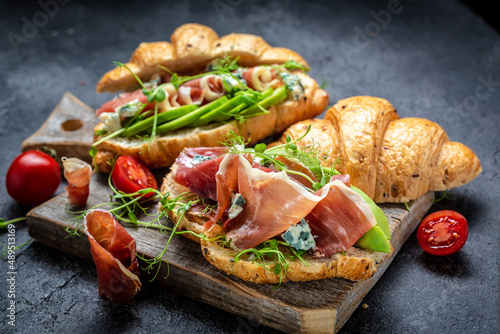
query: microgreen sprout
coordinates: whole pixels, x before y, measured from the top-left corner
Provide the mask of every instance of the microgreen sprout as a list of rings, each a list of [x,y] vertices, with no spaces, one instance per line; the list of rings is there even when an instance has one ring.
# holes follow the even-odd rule
[[[292,140],[291,136],[286,135],[285,139],[285,143],[268,148],[266,144],[262,143],[257,144],[253,149],[249,148],[240,148],[245,145],[241,140],[237,140],[237,136],[233,135],[229,137],[225,144],[229,149],[229,153],[250,153],[259,158],[261,164],[268,165],[273,165],[277,170],[303,177],[311,183],[311,187],[306,189],[312,192],[319,190],[330,181],[331,176],[340,174],[335,168],[335,166],[329,167],[324,167],[321,163],[321,153],[314,144],[308,147],[298,147],[297,143],[310,133],[311,126],[309,126],[305,133],[296,139]],[[279,159],[282,157],[299,162],[313,172],[316,180],[309,175],[300,171],[289,169],[284,162]]]
[[[174,198],[170,198],[168,193],[161,199],[160,203],[162,204],[162,214],[166,211],[173,211],[180,215],[176,222],[166,243],[163,250],[153,258],[147,258],[140,254],[136,255],[147,265],[141,269],[148,272],[149,275],[156,265],[157,266],[156,271],[150,281],[153,281],[157,276],[161,267],[162,260],[166,254],[171,241],[173,236],[177,234],[177,229],[185,214],[191,207],[195,203],[199,201],[198,199],[193,200],[189,200],[186,202],[180,200],[183,199],[187,199],[193,196],[191,193],[185,193],[181,194]],[[164,278],[166,279],[169,274],[169,265],[167,260],[167,274]]]
[[[9,243],[8,245],[0,242],[0,258],[4,259],[5,258],[10,254],[23,247],[30,243],[33,239],[31,237],[29,240],[20,245],[15,246]],[[5,229],[10,233],[12,233],[11,230],[13,224],[26,220],[26,217],[18,217],[18,218],[7,220],[0,218],[0,231],[4,230]]]
[[[255,247],[243,250],[237,250],[238,253],[234,256],[233,261],[235,263],[241,260],[245,259],[273,273],[274,275],[279,276],[279,284],[275,288],[279,287],[287,275],[290,265],[290,261],[300,260],[306,267],[310,265],[304,260],[303,256],[306,251],[294,249],[290,244],[276,239],[270,239]],[[225,236],[219,235],[216,239],[217,244],[222,247],[231,248],[231,240],[227,240]]]
[[[90,210],[99,209],[107,209],[119,221],[132,224],[136,226],[147,228],[151,227],[159,230],[161,232],[168,231],[171,229],[163,224],[161,219],[166,220],[165,212],[160,212],[153,215],[148,213],[149,207],[144,205],[148,203],[154,203],[156,199],[161,198],[163,195],[157,189],[149,188],[138,190],[137,192],[129,194],[119,191],[113,186],[111,178],[112,172],[108,176],[108,185],[112,192],[110,196],[110,201],[101,203],[93,206],[85,210],[73,211],[71,206],[67,205],[65,209],[67,214],[74,217],[67,220],[73,222],[72,226],[65,227],[69,236],[80,236],[80,231],[83,227],[83,219]],[[147,216],[152,217],[151,221],[146,222],[137,219],[137,214],[140,212]],[[146,199],[143,197],[150,193],[154,193],[154,195]]]
[[[30,243],[33,239],[32,237],[25,242],[19,245],[14,246],[5,244],[1,242],[0,243],[0,257],[1,259],[5,259],[13,253],[10,252],[14,252],[24,247]]]
[[[26,219],[26,217],[19,217],[14,219],[8,220],[6,220],[2,218],[0,218],[0,229],[4,229],[8,227],[8,225],[17,223],[18,222],[25,221]]]

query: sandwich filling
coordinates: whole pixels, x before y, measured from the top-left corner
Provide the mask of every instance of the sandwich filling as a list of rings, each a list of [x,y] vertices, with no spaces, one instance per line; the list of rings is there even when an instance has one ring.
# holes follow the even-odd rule
[[[177,167],[174,177],[175,181],[200,197],[217,206],[216,212],[204,226],[208,230],[215,224],[221,225],[227,239],[234,249],[242,250],[255,247],[272,238],[283,240],[298,250],[308,251],[312,257],[329,257],[345,250],[352,246],[367,232],[377,225],[377,220],[366,200],[351,188],[348,175],[333,174],[320,180],[311,169],[298,161],[285,156],[278,156],[270,163],[253,149],[219,147],[217,148],[186,148],[176,161]]]
[[[240,67],[233,61],[227,59],[214,63],[205,74],[183,77],[164,69],[163,75],[155,74],[149,82],[143,83],[137,78],[141,88],[131,92],[124,93],[105,103],[95,111],[102,124],[95,135],[108,139],[118,136],[126,138],[162,134],[186,127],[196,127],[215,122],[222,123],[236,119],[240,121],[269,112],[268,108],[287,99],[299,100],[304,98],[308,80],[303,80],[306,69],[293,61],[274,66],[266,65],[247,68]]]

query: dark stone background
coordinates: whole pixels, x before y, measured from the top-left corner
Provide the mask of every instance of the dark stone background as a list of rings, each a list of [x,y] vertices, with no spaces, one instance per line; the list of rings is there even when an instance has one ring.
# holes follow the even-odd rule
[[[144,41],[167,40],[175,28],[184,23],[195,22],[212,26],[221,36],[233,32],[245,32],[263,36],[271,45],[291,48],[302,54],[312,67],[311,75],[327,85],[331,103],[352,95],[371,95],[387,98],[403,117],[425,117],[441,124],[452,140],[461,141],[474,150],[481,159],[484,172],[472,183],[452,191],[450,197],[433,206],[431,210],[452,209],[461,212],[469,221],[469,239],[463,250],[452,256],[440,258],[427,255],[418,246],[415,234],[411,235],[390,267],[364,300],[370,307],[366,309],[358,308],[340,333],[498,333],[500,308],[499,297],[499,183],[500,139],[498,134],[500,95],[500,41],[493,10],[482,1],[400,1],[397,12],[378,24],[373,13],[386,12],[393,1],[254,1],[245,0],[188,1],[110,2],[88,3],[76,0],[60,1],[56,11],[43,22],[43,5],[53,0],[27,2],[3,1],[0,5],[0,174],[5,175],[11,161],[19,154],[22,141],[38,129],[65,92],[70,91],[90,106],[97,107],[112,96],[108,94],[95,95],[95,86],[101,75],[113,67],[112,60],[126,61],[139,43]],[[0,332],[109,333],[182,333],[272,333],[276,331],[146,283],[132,305],[117,305],[98,297],[94,264],[33,242],[16,254],[16,328],[7,325],[7,262],[0,260]],[[16,203],[6,194],[3,176],[0,185],[0,217],[10,219],[24,215],[30,209]],[[16,243],[20,244],[29,238],[25,224],[20,222],[16,229]],[[23,26],[38,19],[39,26],[36,31],[27,31]],[[24,38],[21,44],[11,43],[13,34]],[[357,32],[372,28],[372,34],[361,37]],[[7,235],[0,231],[0,241],[6,243]]]

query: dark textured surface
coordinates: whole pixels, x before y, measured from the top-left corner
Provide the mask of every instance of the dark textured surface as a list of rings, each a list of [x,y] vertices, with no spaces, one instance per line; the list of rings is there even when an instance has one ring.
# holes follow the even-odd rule
[[[326,81],[331,103],[351,95],[372,95],[387,98],[403,117],[415,116],[428,118],[441,124],[452,140],[461,141],[474,150],[481,160],[484,172],[473,183],[451,191],[450,198],[437,203],[431,210],[453,209],[461,212],[469,220],[469,239],[461,252],[446,258],[427,256],[419,247],[413,233],[385,274],[364,300],[370,307],[366,309],[358,308],[344,327],[341,333],[496,333],[500,330],[499,258],[500,229],[498,225],[500,189],[498,168],[500,160],[499,112],[500,98],[500,38],[497,31],[463,4],[455,1],[401,1],[393,14],[379,17],[385,21],[377,24],[374,14],[388,9],[392,1],[306,2],[264,1],[257,2],[220,0],[204,2],[165,2],[153,1],[143,4],[101,2],[97,5],[68,0],[49,15],[43,15],[42,1],[16,5],[12,2],[0,4],[0,142],[2,146],[0,158],[0,174],[5,175],[10,163],[19,152],[22,141],[39,127],[67,90],[94,108],[111,96],[106,94],[95,95],[95,84],[104,72],[112,68],[112,60],[125,61],[141,41],[167,40],[176,27],[189,21],[212,26],[221,36],[231,32],[244,32],[262,35],[271,45],[288,47],[301,53],[312,67],[311,75],[320,81]],[[95,333],[154,332],[233,333],[277,332],[146,283],[132,305],[118,305],[98,298],[95,269],[92,263],[32,242],[16,255],[15,299],[8,298],[8,262],[0,261],[0,331],[15,331],[7,323],[7,301],[16,300],[16,332]],[[0,217],[9,219],[24,215],[29,210],[7,197],[3,176],[0,186]],[[16,230],[16,245],[28,240],[25,224],[19,223]],[[38,23],[36,30],[28,30],[26,22]],[[0,241],[5,243],[8,235],[1,233]],[[372,29],[370,36],[357,33]]]

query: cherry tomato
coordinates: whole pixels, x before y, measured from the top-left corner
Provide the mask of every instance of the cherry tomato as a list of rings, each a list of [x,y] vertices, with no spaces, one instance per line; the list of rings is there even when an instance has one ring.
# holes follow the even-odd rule
[[[112,180],[115,187],[119,190],[128,194],[134,193],[142,189],[150,188],[157,189],[157,183],[155,178],[151,171],[141,162],[131,156],[123,155],[116,160],[112,175]],[[150,197],[155,193],[151,192],[143,196],[143,198],[148,198]]]
[[[16,157],[9,167],[6,177],[6,185],[7,191],[11,197],[22,204],[29,205],[37,205],[42,203],[51,197],[55,193],[59,186],[61,181],[61,169],[55,159],[48,155],[40,151],[34,150],[29,150]]]
[[[444,256],[453,254],[460,250],[466,242],[468,235],[468,227],[466,219],[460,213],[450,210],[444,210],[442,211],[434,212],[423,219],[417,230],[417,240],[422,249],[428,253],[439,256]]]

